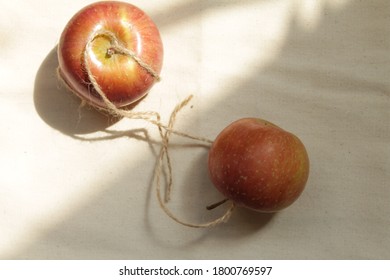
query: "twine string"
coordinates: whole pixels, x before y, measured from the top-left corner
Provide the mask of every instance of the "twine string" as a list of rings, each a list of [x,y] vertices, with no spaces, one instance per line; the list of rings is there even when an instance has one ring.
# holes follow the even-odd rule
[[[213,220],[209,222],[203,223],[191,223],[183,221],[173,214],[167,206],[166,203],[169,201],[172,187],[172,170],[169,153],[168,154],[169,140],[172,131],[166,130],[162,138],[162,145],[158,159],[157,166],[155,172],[156,186],[157,196],[160,206],[169,217],[178,223],[188,227],[197,228],[207,228],[212,227],[224,222],[227,222],[232,214],[235,207],[235,203],[231,202],[229,207],[224,214],[220,217]],[[171,114],[170,119],[168,125],[169,128],[173,128],[177,115],[181,109],[185,107],[189,102],[193,96],[189,96],[175,107],[175,108]],[[161,192],[161,177],[164,158],[165,157],[167,162],[168,168],[168,179],[167,188],[165,193],[165,197],[163,199]]]
[[[114,116],[132,119],[142,119],[154,125],[158,128],[162,143],[154,175],[154,179],[156,183],[156,191],[159,204],[163,211],[173,220],[182,225],[195,228],[206,228],[214,226],[227,221],[230,217],[235,207],[235,203],[231,202],[225,213],[220,217],[205,223],[191,223],[183,221],[174,215],[167,206],[167,204],[171,198],[173,182],[173,175],[172,165],[169,153],[169,141],[172,134],[211,145],[213,141],[203,137],[196,136],[174,129],[174,125],[177,118],[177,114],[189,103],[193,96],[191,95],[178,104],[171,113],[168,126],[161,122],[161,117],[159,113],[152,111],[136,112],[119,108],[112,102],[107,97],[101,88],[93,74],[89,64],[88,55],[91,51],[92,45],[94,40],[99,37],[106,37],[110,42],[111,46],[107,50],[107,56],[110,57],[114,55],[124,55],[130,57],[152,76],[158,81],[160,77],[151,66],[146,63],[132,51],[124,46],[111,31],[102,29],[94,32],[89,37],[84,50],[83,57],[84,68],[88,77],[90,84],[102,99],[108,112]],[[163,172],[164,159],[168,170],[167,177],[167,183],[163,198],[161,190],[161,179]],[[59,78],[63,80],[60,69],[58,69]]]
[[[110,42],[111,46],[107,50],[106,56],[110,57],[115,54],[119,54],[127,56],[133,59],[137,63],[153,77],[158,81],[160,80],[159,74],[148,64],[144,62],[141,58],[137,56],[135,52],[125,47],[121,40],[120,42],[113,32],[105,29],[101,29],[91,34],[87,44],[92,43],[95,39],[99,37],[103,37],[107,38]]]

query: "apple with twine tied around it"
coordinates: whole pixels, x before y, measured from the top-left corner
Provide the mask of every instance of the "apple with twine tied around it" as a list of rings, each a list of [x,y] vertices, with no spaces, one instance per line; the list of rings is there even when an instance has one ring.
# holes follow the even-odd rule
[[[117,107],[127,106],[139,100],[146,95],[155,82],[159,79],[163,58],[163,45],[158,29],[150,17],[137,7],[128,3],[113,1],[103,1],[94,3],[84,8],[72,17],[62,33],[58,47],[59,75],[71,90],[88,103],[96,107],[105,108],[108,103],[103,101],[101,94],[103,92],[107,99]]]

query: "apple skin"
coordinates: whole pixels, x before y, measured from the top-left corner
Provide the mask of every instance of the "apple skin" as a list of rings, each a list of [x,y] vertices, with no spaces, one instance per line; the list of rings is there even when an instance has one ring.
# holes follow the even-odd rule
[[[66,26],[61,36],[58,46],[59,74],[71,89],[78,95],[92,105],[104,108],[106,107],[100,96],[92,87],[85,69],[83,54],[87,43],[93,33],[99,30],[107,30],[113,33],[124,46],[134,52],[141,60],[152,68],[159,75],[161,71],[163,58],[163,46],[159,31],[151,18],[138,8],[128,3],[113,1],[104,1],[90,4],[73,16]],[[90,69],[98,84],[109,100],[118,107],[126,106],[137,101],[146,95],[155,82],[155,78],[130,57],[120,54],[106,55],[111,45],[110,39],[100,35],[93,41],[92,50],[87,58]]]
[[[237,205],[263,212],[275,212],[285,208],[293,203],[300,195],[304,189],[309,175],[309,160],[307,152],[302,142],[294,135],[265,120],[253,118],[244,118],[234,122],[228,126],[218,135],[209,151],[208,162],[209,175],[212,182],[221,193]]]

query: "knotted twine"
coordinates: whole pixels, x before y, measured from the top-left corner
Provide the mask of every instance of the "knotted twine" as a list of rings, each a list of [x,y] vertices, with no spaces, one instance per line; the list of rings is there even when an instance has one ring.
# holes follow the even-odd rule
[[[193,96],[191,95],[178,104],[171,113],[168,125],[162,124],[160,113],[153,111],[136,112],[124,109],[118,107],[108,99],[106,95],[101,88],[93,74],[87,58],[91,50],[93,41],[99,37],[103,37],[109,40],[111,45],[107,50],[107,56],[110,57],[113,55],[123,55],[131,58],[154,78],[159,82],[160,76],[150,65],[146,63],[131,50],[126,47],[123,43],[119,41],[115,34],[107,30],[97,30],[90,35],[87,41],[83,54],[83,65],[91,85],[102,99],[106,107],[105,110],[110,114],[117,117],[123,118],[144,120],[154,125],[158,128],[162,143],[160,151],[157,159],[157,163],[154,174],[154,180],[156,183],[156,193],[159,204],[163,211],[172,219],[176,222],[185,226],[196,228],[206,228],[214,226],[227,221],[230,217],[235,207],[235,203],[231,202],[225,213],[220,217],[205,223],[191,223],[183,221],[175,216],[167,206],[167,203],[170,201],[173,182],[172,167],[169,151],[169,143],[171,134],[198,141],[210,145],[214,142],[202,137],[196,136],[174,129],[174,125],[177,118],[177,114],[189,103]],[[164,158],[168,168],[167,179],[167,184],[163,198],[161,190],[161,178],[163,174],[163,170]],[[57,69],[58,76],[71,91],[75,91],[69,87],[62,77],[61,72]],[[221,202],[209,207],[211,209],[228,200],[226,199]]]

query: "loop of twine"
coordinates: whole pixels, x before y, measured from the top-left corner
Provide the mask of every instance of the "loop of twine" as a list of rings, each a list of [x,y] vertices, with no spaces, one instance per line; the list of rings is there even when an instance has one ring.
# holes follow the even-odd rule
[[[98,37],[104,37],[108,38],[111,44],[111,47],[107,50],[107,54],[109,57],[115,54],[119,54],[124,55],[130,57],[136,62],[145,70],[158,81],[160,80],[160,77],[158,73],[149,65],[136,55],[136,53],[129,49],[124,46],[124,44],[119,41],[113,32],[103,29],[92,33],[88,41],[87,45],[91,43]]]
[[[195,228],[206,228],[214,226],[227,221],[230,217],[236,205],[232,201],[224,214],[220,217],[209,222],[197,224],[182,221],[174,215],[166,205],[170,199],[173,182],[172,175],[172,165],[168,149],[171,134],[198,141],[205,143],[209,145],[214,142],[206,138],[196,136],[183,132],[174,129],[174,125],[178,112],[189,103],[193,96],[191,95],[177,105],[171,114],[168,125],[163,124],[159,113],[153,111],[135,112],[119,108],[109,100],[97,82],[92,72],[87,58],[94,40],[99,37],[105,37],[110,41],[111,47],[106,51],[109,57],[116,54],[130,57],[159,82],[160,76],[155,72],[151,66],[146,63],[132,51],[126,48],[117,38],[113,33],[107,30],[98,30],[90,35],[84,50],[83,57],[84,68],[91,84],[95,90],[100,96],[105,104],[108,112],[112,115],[119,117],[123,117],[131,119],[141,119],[157,126],[162,142],[161,150],[157,159],[157,164],[154,175],[154,179],[156,183],[156,192],[160,207],[173,220],[182,225]],[[164,158],[166,162],[168,170],[167,184],[164,199],[161,193],[161,176],[163,173],[163,168]],[[58,68],[58,76],[71,91],[73,91],[62,78],[61,73]]]
[[[191,223],[185,222],[177,218],[169,209],[165,204],[170,200],[170,196],[172,185],[172,169],[170,161],[170,157],[168,153],[169,139],[170,135],[172,131],[167,129],[162,137],[162,147],[158,159],[158,163],[155,172],[155,176],[157,188],[157,196],[159,203],[161,207],[168,216],[176,222],[185,226],[196,228],[206,228],[214,226],[227,221],[230,217],[235,207],[235,203],[231,202],[230,206],[224,214],[220,217],[210,222],[198,224]],[[162,164],[164,159],[164,155],[167,162],[168,168],[168,183],[165,195],[165,199],[163,199],[161,195],[160,184],[160,177],[162,173]],[[168,128],[172,129],[178,112],[187,105],[190,100],[193,96],[190,96],[176,106],[174,110],[171,114],[170,119],[168,124]]]

